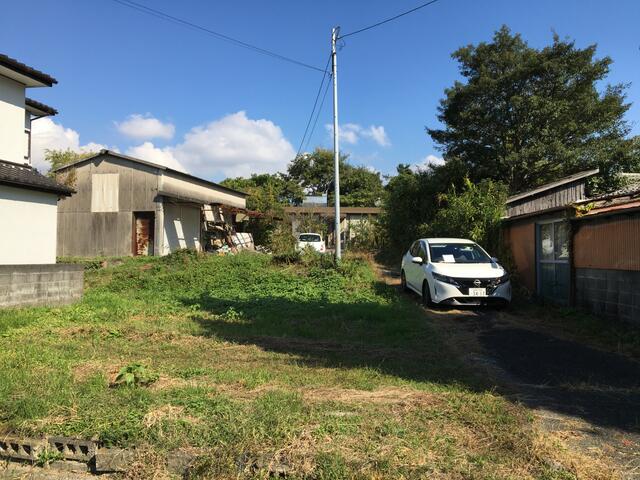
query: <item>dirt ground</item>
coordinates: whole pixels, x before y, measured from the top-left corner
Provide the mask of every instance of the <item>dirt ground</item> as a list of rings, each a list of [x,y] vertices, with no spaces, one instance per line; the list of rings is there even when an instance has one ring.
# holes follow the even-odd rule
[[[464,309],[438,307],[424,310],[455,350],[496,389],[509,398],[530,408],[535,422],[544,435],[558,439],[569,449],[603,461],[617,471],[623,479],[640,479],[640,363],[617,354],[600,350],[560,336],[550,329],[544,330],[513,309],[501,311],[487,308],[474,308]],[[399,286],[399,276],[397,272],[380,267],[379,273],[387,284]],[[418,301],[418,295],[406,293]]]

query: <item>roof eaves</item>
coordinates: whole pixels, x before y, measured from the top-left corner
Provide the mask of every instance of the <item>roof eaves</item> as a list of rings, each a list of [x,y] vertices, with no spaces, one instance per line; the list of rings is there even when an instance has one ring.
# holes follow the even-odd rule
[[[25,105],[32,108],[36,110],[52,116],[58,114],[58,111],[54,108],[47,105],[27,97],[25,100]]]
[[[164,166],[126,155],[106,149],[103,149],[95,155],[61,166],[53,171],[58,172],[68,168],[76,166],[84,162],[91,161],[103,155],[108,155],[155,168],[164,171],[172,173],[194,180],[198,181],[233,194],[246,198],[250,195],[245,192],[239,191],[199,177]]]
[[[56,79],[49,75],[4,54],[0,54],[0,65],[1,65],[18,73],[50,86],[58,83]]]
[[[592,170],[583,171],[561,179],[557,181],[546,184],[539,187],[507,198],[506,203],[508,204],[558,187],[575,181],[595,175],[599,173],[599,169],[590,169]]]

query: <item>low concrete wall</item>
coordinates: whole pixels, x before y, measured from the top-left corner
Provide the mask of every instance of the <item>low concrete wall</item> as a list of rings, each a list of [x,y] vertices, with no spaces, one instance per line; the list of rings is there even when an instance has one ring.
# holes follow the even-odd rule
[[[589,310],[596,314],[615,320],[621,320],[640,325],[640,271],[582,268],[577,268],[575,274],[575,292],[576,306]]]
[[[13,307],[46,305],[51,306],[69,304],[78,300],[82,297],[84,280],[84,269],[82,265],[68,264],[51,264],[49,265],[0,265],[0,307]]]

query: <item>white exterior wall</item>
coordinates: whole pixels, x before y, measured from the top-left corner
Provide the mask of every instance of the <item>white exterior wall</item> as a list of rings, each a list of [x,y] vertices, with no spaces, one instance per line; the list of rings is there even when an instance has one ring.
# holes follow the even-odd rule
[[[25,86],[8,78],[0,75],[0,160],[8,161],[21,164],[29,163],[29,160],[24,157],[28,155],[27,143],[25,140]]]
[[[201,251],[200,235],[201,229],[201,214],[200,207],[196,206],[180,204],[175,204],[164,202],[164,208],[163,245],[160,254],[165,255],[180,249],[188,248]]]
[[[49,193],[0,185],[0,218],[2,222],[2,230],[0,234],[0,265],[33,264],[52,264],[56,262],[57,204],[57,195]]]

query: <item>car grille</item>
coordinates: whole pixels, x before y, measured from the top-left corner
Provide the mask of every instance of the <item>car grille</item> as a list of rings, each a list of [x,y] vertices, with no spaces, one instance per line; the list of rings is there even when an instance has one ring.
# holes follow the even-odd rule
[[[459,289],[464,295],[468,295],[469,291],[469,288],[486,288],[488,295],[492,294],[495,290],[497,286],[497,278],[455,278],[454,276],[454,280],[460,285]],[[480,282],[479,284],[475,284],[476,280]]]

